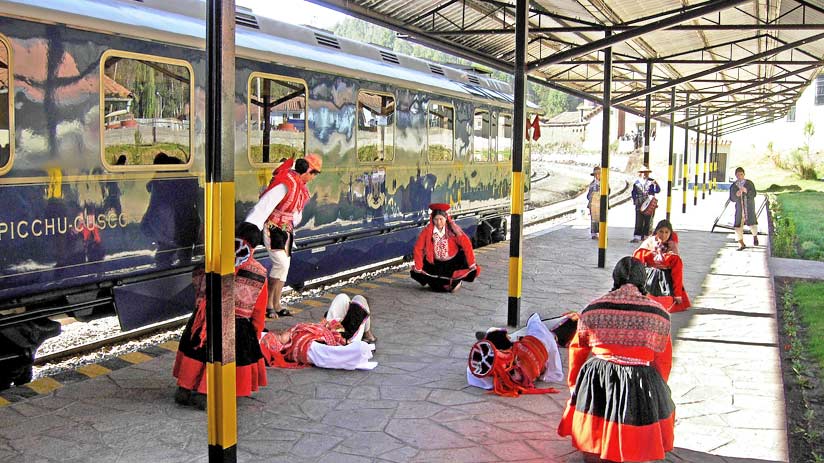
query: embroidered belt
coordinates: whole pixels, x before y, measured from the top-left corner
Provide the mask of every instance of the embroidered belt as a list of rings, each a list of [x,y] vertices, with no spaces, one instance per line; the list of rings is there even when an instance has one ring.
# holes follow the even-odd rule
[[[651,362],[644,360],[625,356],[604,354],[600,354],[595,356],[596,357],[606,361],[620,365],[627,366],[649,366]]]

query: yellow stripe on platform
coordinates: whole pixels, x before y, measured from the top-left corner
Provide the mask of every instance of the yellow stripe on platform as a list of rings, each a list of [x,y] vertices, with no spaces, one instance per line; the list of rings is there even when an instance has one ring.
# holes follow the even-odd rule
[[[119,358],[133,364],[143,363],[152,359],[153,357],[143,353],[137,352],[127,353],[119,356]]]
[[[228,214],[223,211],[234,211],[235,191],[234,182],[206,183],[206,203],[204,208],[206,216],[206,238],[208,242],[206,247],[205,266],[206,272],[216,273],[220,275],[232,275],[234,271],[234,213]],[[220,249],[226,250],[224,254],[220,254]]]
[[[301,301],[301,304],[307,305],[313,307],[322,307],[326,306],[326,303],[320,301],[315,299],[306,299],[308,300]]]
[[[33,381],[25,385],[25,386],[39,394],[46,394],[55,390],[63,386],[62,384],[55,380],[51,378],[47,377],[43,377]]]
[[[234,361],[224,365],[219,362],[207,363],[207,397],[208,445],[214,445],[226,449],[237,444],[237,429],[236,386],[236,365]],[[217,405],[220,399],[220,406]]]
[[[353,288],[347,288],[346,292],[358,295],[362,295],[366,293],[366,291],[367,290],[356,287],[351,287]],[[363,285],[358,285],[361,286]]]
[[[158,347],[174,352],[176,352],[179,348],[179,342],[177,341],[168,341],[159,345],[158,346]]]
[[[373,289],[381,287],[382,286],[374,283],[364,282],[366,283],[361,283],[359,286],[369,289]]]
[[[386,279],[387,278],[398,279],[404,279],[409,278],[409,275],[406,273],[392,273],[394,274],[387,275]]]
[[[2,397],[0,397],[0,407],[6,406],[11,404],[11,402]]]
[[[76,369],[78,372],[90,378],[93,378],[99,376],[104,375],[111,372],[111,370],[107,368],[97,364],[92,364],[88,365],[84,365]]]

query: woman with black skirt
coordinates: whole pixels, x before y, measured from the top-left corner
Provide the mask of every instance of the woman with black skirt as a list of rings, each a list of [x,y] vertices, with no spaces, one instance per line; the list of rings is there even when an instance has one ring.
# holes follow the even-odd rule
[[[569,383],[571,395],[558,428],[559,435],[572,437],[573,446],[585,453],[585,461],[638,462],[663,459],[667,451],[673,450],[675,407],[667,381],[672,364],[672,350],[670,334],[670,316],[659,303],[644,296],[645,271],[643,264],[630,257],[623,257],[613,270],[614,290],[590,303],[580,314],[576,335],[569,348]]]

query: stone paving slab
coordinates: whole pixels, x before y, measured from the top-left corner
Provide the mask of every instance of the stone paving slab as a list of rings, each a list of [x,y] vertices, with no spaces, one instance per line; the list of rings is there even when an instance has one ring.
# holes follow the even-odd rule
[[[583,457],[554,432],[569,394],[564,384],[553,384],[562,392],[514,399],[495,396],[465,385],[465,362],[476,331],[507,323],[508,243],[499,243],[479,251],[478,261],[484,268],[481,278],[453,295],[426,291],[402,273],[359,286],[373,309],[373,328],[379,339],[375,358],[380,364],[375,370],[352,372],[320,369],[268,370],[269,386],[250,397],[238,399],[238,461],[254,462],[496,462],[500,461],[581,463]],[[787,461],[784,403],[777,348],[772,280],[764,246],[737,252],[730,233],[710,233],[714,211],[722,209],[725,195],[714,194],[699,207],[672,214],[685,263],[685,283],[696,307],[673,316],[674,366],[670,382],[677,408],[676,449],[664,461],[684,463],[767,463]],[[206,462],[206,414],[174,404],[173,354],[156,352],[157,356],[57,388],[46,394],[21,397],[0,408],[0,461]],[[628,204],[611,209],[606,269],[597,268],[597,241],[590,240],[588,218],[578,217],[567,223],[532,227],[525,241],[523,287],[520,318],[523,322],[534,311],[545,317],[579,309],[611,288],[611,269],[620,258],[631,253],[632,211]],[[321,319],[330,297],[295,304],[297,316],[270,321],[269,328],[281,328],[296,322]]]

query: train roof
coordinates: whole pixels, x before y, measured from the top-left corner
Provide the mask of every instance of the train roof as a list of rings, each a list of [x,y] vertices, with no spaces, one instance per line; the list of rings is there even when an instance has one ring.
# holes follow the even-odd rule
[[[280,64],[375,80],[402,86],[507,104],[513,103],[512,88],[508,83],[445,65],[433,63],[376,46],[336,36],[329,32],[282,22],[267,17],[257,16],[248,8],[238,7],[236,11],[236,48],[238,57],[271,62],[275,56]],[[0,0],[0,9],[3,15],[32,20],[54,22],[54,18],[67,25],[97,32],[155,40],[203,49],[205,44],[206,3],[202,0]],[[536,105],[530,104],[530,109],[538,109]]]

